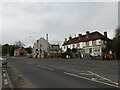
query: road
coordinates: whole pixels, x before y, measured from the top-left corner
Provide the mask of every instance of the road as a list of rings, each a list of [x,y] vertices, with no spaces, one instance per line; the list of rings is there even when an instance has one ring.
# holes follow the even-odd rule
[[[41,59],[36,59],[24,57],[7,57],[8,63],[7,70],[9,75],[12,80],[10,81],[12,82],[14,87],[17,88],[116,88],[118,84],[118,63],[117,61],[113,61],[93,60],[89,60],[71,59],[62,59],[58,58],[50,59],[45,59],[39,60]]]

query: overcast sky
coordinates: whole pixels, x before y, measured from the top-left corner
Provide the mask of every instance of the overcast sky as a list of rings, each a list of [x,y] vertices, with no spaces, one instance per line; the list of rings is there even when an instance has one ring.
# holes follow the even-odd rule
[[[6,2],[8,3],[4,3],[0,4],[2,7],[2,9],[0,9],[2,12],[1,17],[2,15],[2,22],[1,26],[2,32],[2,44],[3,44],[7,43],[12,44],[16,41],[21,41],[26,44],[26,46],[32,45],[35,41],[41,37],[42,37],[46,38],[46,34],[49,34],[49,42],[52,43],[63,43],[64,39],[69,37],[70,35],[73,37],[77,36],[79,33],[84,34],[88,31],[92,32],[97,31],[98,31],[103,34],[104,30],[108,32],[108,37],[112,39],[114,35],[115,29],[117,28],[118,22],[118,3],[116,2],[90,2],[43,2],[16,2]]]

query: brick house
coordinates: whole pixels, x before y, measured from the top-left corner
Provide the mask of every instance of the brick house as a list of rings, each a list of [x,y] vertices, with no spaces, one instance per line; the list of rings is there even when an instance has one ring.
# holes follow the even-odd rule
[[[16,49],[14,52],[14,56],[26,56],[27,52],[24,48],[18,48],[20,49]]]
[[[110,51],[110,47],[109,47],[111,44],[112,40],[107,37],[107,32],[104,32],[103,36],[101,33],[100,33],[96,31],[97,32],[91,32],[91,34],[88,30],[85,35],[80,34],[76,37],[72,38],[71,35],[68,40],[66,38],[62,46],[62,51],[63,53],[67,51],[68,47],[70,50],[76,50],[77,53],[78,51],[81,55],[81,57],[89,57],[91,53],[93,53],[99,56],[103,56],[103,55],[105,52],[106,50],[107,52]]]

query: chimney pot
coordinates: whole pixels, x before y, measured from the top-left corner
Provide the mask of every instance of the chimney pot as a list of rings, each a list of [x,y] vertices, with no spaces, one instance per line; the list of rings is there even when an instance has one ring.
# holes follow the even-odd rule
[[[80,37],[83,35],[81,34],[77,35]]]
[[[46,34],[46,39],[48,42],[48,34]]]
[[[82,35],[83,34],[78,34],[79,40],[81,39]]]
[[[70,36],[69,39],[70,40],[73,38]]]
[[[67,38],[65,38],[65,42],[67,42]]]
[[[91,32],[87,31],[86,30],[86,34],[89,34]]]
[[[107,32],[105,30],[104,35],[106,38],[107,36]]]
[[[90,38],[89,37],[90,32],[88,31],[86,31],[86,38]]]

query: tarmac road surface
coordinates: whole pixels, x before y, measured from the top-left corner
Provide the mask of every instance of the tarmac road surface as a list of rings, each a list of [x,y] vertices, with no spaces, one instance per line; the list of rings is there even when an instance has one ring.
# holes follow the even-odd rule
[[[107,61],[103,61],[87,60],[86,61],[80,60],[75,60],[77,61],[70,59],[72,60],[56,59],[44,59],[44,60],[28,58],[24,57],[9,57],[7,58],[8,62],[8,68],[7,66],[8,73],[11,79],[12,79],[11,82],[14,82],[13,85],[16,88],[116,88],[118,84],[117,77],[118,79],[117,66],[117,61],[109,61],[113,63],[112,64]],[[21,84],[21,85],[18,84],[22,83]],[[14,77],[17,76],[19,77]],[[107,62],[109,63],[106,63]],[[103,63],[105,64],[102,64]]]

